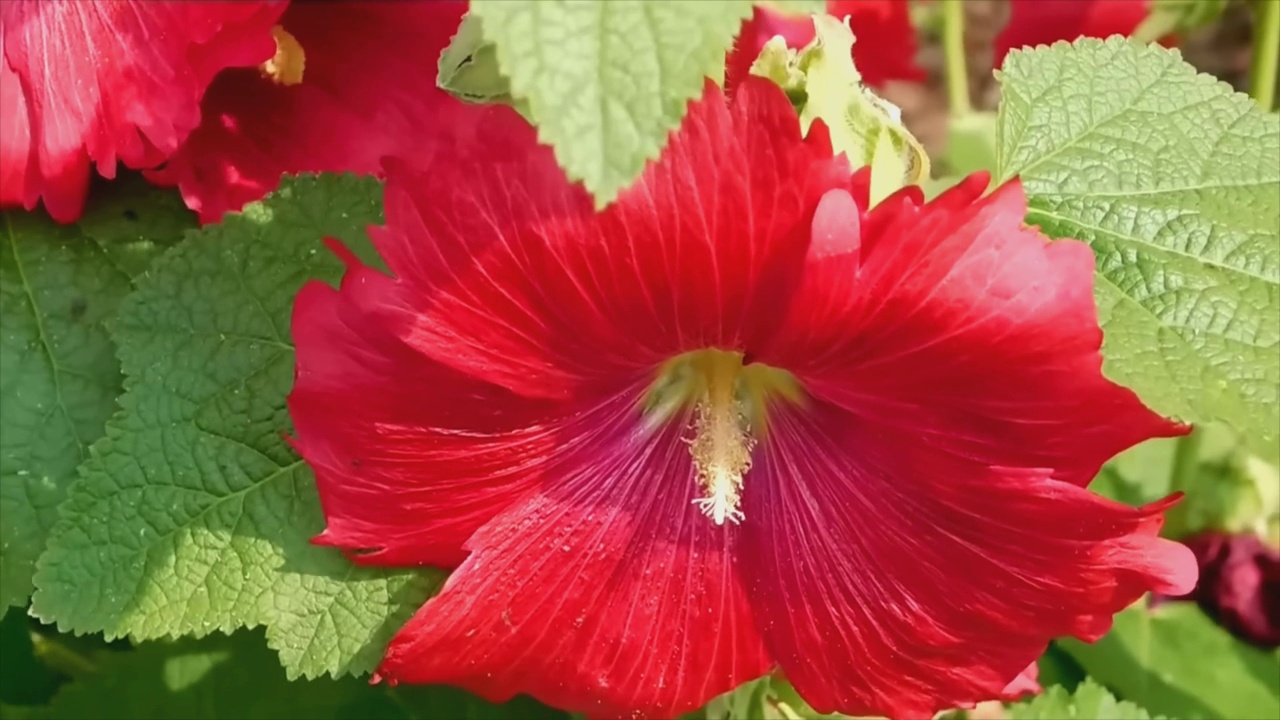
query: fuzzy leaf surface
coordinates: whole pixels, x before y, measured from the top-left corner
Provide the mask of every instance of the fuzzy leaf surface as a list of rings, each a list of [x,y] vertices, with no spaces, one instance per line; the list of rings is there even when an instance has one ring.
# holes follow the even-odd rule
[[[87,720],[112,720],[123,717],[193,720],[253,719],[344,720],[414,720],[430,718],[465,718],[472,720],[560,720],[568,717],[522,696],[504,705],[490,705],[461,690],[442,686],[408,687],[373,686],[354,678],[290,681],[258,632],[239,632],[230,637],[217,634],[198,640],[187,638],[174,642],[147,642],[130,651],[119,652],[94,675],[64,686],[48,708],[48,717]]]
[[[364,227],[380,222],[380,187],[376,181],[343,175],[288,179],[274,195],[193,235],[164,256],[122,305],[114,331],[126,380],[121,412],[111,421],[69,493],[36,574],[33,613],[63,630],[145,639],[224,632],[261,625],[291,677],[366,672],[375,665],[388,638],[438,583],[436,575],[358,567],[337,552],[308,543],[324,524],[310,471],[284,442],[290,426],[284,401],[292,381],[294,355],[288,332],[293,296],[308,278],[337,279],[341,263],[320,243],[323,236],[337,236],[368,256]]]
[[[647,161],[656,158],[687,110],[688,101],[701,94],[707,77],[722,78],[726,53],[744,20],[753,12],[751,0],[611,0],[607,2],[569,2],[562,0],[472,0],[471,9],[481,18],[485,37],[496,44],[499,64],[517,98],[525,101],[542,140],[554,147],[558,161],[570,180],[582,181],[602,208],[641,174]]]
[[[1245,434],[1257,451],[1274,460],[1278,454],[1280,425],[1280,116],[1262,112],[1251,100],[1208,75],[1199,74],[1174,51],[1114,38],[1104,41],[1090,39],[1010,53],[1001,73],[1002,98],[997,128],[1000,179],[1021,178],[1029,198],[1028,220],[1053,238],[1076,238],[1089,242],[1097,255],[1096,298],[1106,336],[1103,351],[1107,376],[1132,388],[1157,411],[1189,422],[1223,421]]]
[[[1084,667],[1089,676],[1149,711],[1173,718],[1280,718],[1280,652],[1263,650],[1242,642],[1218,626],[1193,603],[1173,602],[1151,609],[1136,605],[1116,615],[1114,629],[1094,645],[1071,639],[1062,640],[1060,645]]]
[[[134,177],[102,187],[78,223],[60,226],[39,212],[8,211],[0,214],[0,327],[0,518],[0,615],[6,607],[24,605],[31,593],[35,562],[57,518],[56,510],[92,442],[101,437],[121,391],[121,370],[106,326],[135,279],[164,248],[176,242],[195,221],[176,196],[150,188]]]
[[[1151,720],[1151,715],[1142,708],[1132,703],[1118,700],[1104,688],[1091,680],[1085,680],[1073,693],[1060,686],[1050,687],[1041,695],[1031,700],[1012,705],[1007,709],[1011,720]]]

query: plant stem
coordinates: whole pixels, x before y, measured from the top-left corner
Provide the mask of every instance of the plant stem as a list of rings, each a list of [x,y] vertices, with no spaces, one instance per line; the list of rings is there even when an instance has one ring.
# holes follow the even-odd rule
[[[1178,438],[1174,451],[1173,465],[1170,476],[1170,491],[1191,494],[1199,473],[1199,458],[1203,435],[1199,429],[1193,429],[1190,434]],[[1186,533],[1188,502],[1185,498],[1167,512],[1162,535],[1176,539]]]
[[[942,0],[943,20],[943,44],[945,60],[945,71],[950,111],[953,118],[969,114],[973,110],[970,99],[964,36],[964,24],[965,20],[963,0]]]
[[[97,667],[94,662],[75,650],[66,646],[55,640],[36,632],[32,632],[33,653],[37,658],[41,658],[50,666],[66,674],[77,678],[97,673]]]
[[[1250,80],[1251,85],[1250,94],[1258,105],[1265,111],[1270,111],[1274,106],[1277,80],[1277,67],[1280,62],[1280,0],[1260,0],[1254,4],[1256,14]]]
[[[1170,481],[1170,490],[1175,492],[1179,491],[1188,492],[1196,479],[1199,466],[1199,456],[1201,443],[1203,435],[1197,428],[1190,433],[1177,439],[1174,455]]]

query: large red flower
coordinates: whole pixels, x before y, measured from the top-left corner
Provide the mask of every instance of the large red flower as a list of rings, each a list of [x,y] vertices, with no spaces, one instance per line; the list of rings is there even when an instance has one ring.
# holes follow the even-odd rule
[[[252,69],[224,72],[213,83],[203,101],[203,122],[163,170],[151,175],[156,182],[178,185],[187,205],[198,212],[203,222],[211,222],[276,188],[283,173],[330,172],[378,173],[382,155],[414,156],[435,144],[427,141],[434,133],[466,131],[480,109],[460,103],[436,87],[437,58],[456,30],[468,3],[454,0],[415,2],[361,0],[346,2],[293,2],[280,21],[300,70],[293,76],[269,76]]]
[[[83,208],[91,164],[104,176],[113,177],[118,161],[132,168],[152,167],[164,160],[199,123],[199,100],[215,74],[226,67],[257,65],[272,56],[275,46],[269,29],[285,6],[269,2],[143,2],[139,0],[70,1],[62,0],[4,0],[0,10],[0,206],[35,207],[42,199],[49,214],[62,222],[74,220]]]
[[[1105,38],[1115,34],[1131,35],[1147,17],[1150,11],[1151,0],[1012,0],[1010,20],[995,40],[995,66],[999,67],[1010,50],[1026,46],[1047,45],[1061,40],[1072,41],[1082,37]]]
[[[1106,458],[1142,439],[1182,433],[1101,375],[1090,249],[1075,241],[1050,242],[1022,222],[1026,201],[1016,182],[982,198],[988,178],[978,175],[927,205],[910,189],[867,211],[865,173],[853,178],[818,123],[805,141],[785,94],[764,79],[747,78],[730,106],[712,86],[637,185],[597,216],[585,191],[569,184],[529,127],[513,121],[492,144],[418,171],[401,162],[388,166],[385,226],[372,233],[390,276],[351,257],[340,290],[315,282],[301,290],[292,321],[298,373],[290,402],[300,451],[314,469],[328,526],[317,542],[345,548],[359,564],[458,566],[444,587],[393,640],[378,673],[391,681],[457,684],[496,701],[523,692],[576,712],[670,717],[778,667],[817,710],[913,717],[1000,695],[1057,635],[1098,638],[1116,613],[1149,589],[1186,591],[1195,581],[1195,561],[1184,547],[1155,537],[1166,502],[1133,510],[1083,487]]]
[[[879,86],[890,80],[921,80],[925,74],[915,61],[917,46],[907,0],[827,0],[827,12],[838,18],[848,17],[851,28],[855,35],[854,61],[865,83]],[[727,61],[725,86],[732,87],[748,75],[751,67],[766,42],[775,36],[782,35],[790,47],[800,49],[815,38],[815,29],[810,15],[755,5],[753,17],[744,22]]]

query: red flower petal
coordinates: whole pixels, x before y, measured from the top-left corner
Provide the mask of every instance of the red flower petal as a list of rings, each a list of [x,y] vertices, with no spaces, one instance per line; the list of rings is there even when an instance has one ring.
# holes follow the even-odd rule
[[[297,348],[297,377],[288,403],[298,436],[295,444],[314,469],[328,527],[315,542],[349,549],[357,562],[386,565],[455,565],[465,557],[461,545],[474,531],[536,486],[554,438],[546,423],[557,409],[460,374],[424,357],[402,342],[407,322],[399,284],[353,259],[340,293],[318,281],[303,287],[295,304],[291,331]]]
[[[1155,537],[1162,504],[1134,510],[1033,470],[996,468],[935,451],[917,437],[891,431],[815,399],[803,408],[779,407],[770,414],[769,432],[744,483],[741,568],[767,647],[802,696],[819,712],[914,718],[1000,696],[1055,636],[1071,634],[1094,638],[1110,626],[1111,616],[1152,588],[1189,587],[1194,581],[1194,564],[1187,548]]]
[[[305,53],[305,71],[299,85],[278,85],[254,69],[222,73],[210,87],[202,105],[204,121],[163,171],[152,174],[156,182],[178,185],[189,207],[199,212],[202,222],[212,222],[275,189],[283,173],[344,172],[378,174],[382,156],[395,155],[426,162],[421,150],[440,144],[432,136],[442,132],[465,132],[480,107],[464,104],[436,87],[437,59],[457,28],[467,3],[454,1],[394,2],[364,0],[357,2],[300,2],[292,4],[279,23],[296,38]]]
[[[810,143],[802,142],[796,115],[779,87],[755,77],[742,85],[731,110],[715,85],[695,104],[659,162],[604,212],[596,216],[584,191],[566,184],[548,148],[532,146],[532,131],[524,128],[530,150],[513,160],[504,148],[477,147],[466,161],[435,166],[426,172],[392,171],[387,190],[387,227],[374,238],[391,271],[422,295],[413,300],[420,315],[413,344],[440,362],[529,396],[563,396],[581,384],[652,371],[659,363],[682,351],[711,346],[736,348],[776,326],[786,308],[776,300],[786,296],[800,266],[812,203],[825,189],[849,184],[845,159],[833,158],[824,132],[810,133]]]
[[[1021,224],[1027,203],[1016,181],[973,203],[986,175],[977,176],[922,208],[905,193],[892,198],[857,223],[847,222],[848,243],[861,242],[847,253],[812,253],[785,329],[759,357],[762,362],[792,370],[810,391],[883,428],[925,438],[932,448],[997,466],[1050,468],[1058,477],[1082,484],[1092,480],[1102,463],[1120,451],[1147,438],[1183,434],[1187,428],[1163,420],[1145,408],[1132,392],[1108,381],[1101,375],[1101,339],[1092,292],[1094,260],[1090,248],[1076,241],[1052,242]]]
[[[271,57],[275,47],[269,31],[284,5],[264,2],[144,2],[133,0],[106,2],[50,2],[46,0],[8,0],[0,5],[0,28],[5,62],[20,81],[18,90],[27,113],[27,148],[21,147],[21,121],[4,131],[2,170],[6,186],[1,196],[5,204],[20,202],[30,210],[43,198],[46,209],[58,221],[73,221],[82,210],[91,162],[106,177],[114,176],[117,160],[134,169],[154,166],[175,150],[200,121],[199,100],[216,72],[229,66],[254,66]],[[6,100],[6,126],[10,125],[8,110],[21,107],[11,99]],[[21,173],[23,180],[19,186],[10,185]]]
[[[19,79],[9,66],[3,52],[3,33],[0,29],[0,117],[4,118],[0,125],[0,207],[23,206],[27,194],[26,185],[31,146],[29,122],[25,97],[19,86]]]
[[[915,30],[911,21],[908,0],[827,0],[827,13],[838,18],[848,17],[851,29],[855,34],[854,61],[866,84],[880,86],[891,80],[921,80],[926,74],[915,62],[917,47]],[[731,89],[749,75],[750,68],[765,44],[774,36],[783,35],[789,47],[800,49],[814,39],[815,32],[810,15],[770,9],[757,4],[751,18],[744,22],[726,64],[726,88]]]
[[[416,543],[452,550],[466,528],[454,523],[444,543],[431,534],[455,488],[498,470],[484,453],[496,447],[529,467],[504,510],[489,492],[476,505],[498,514],[462,545],[470,553],[444,589],[393,642],[381,672],[393,680],[458,683],[495,700],[526,691],[558,706],[595,713],[673,715],[769,668],[760,637],[803,695],[821,708],[914,715],[1016,692],[1020,674],[1058,634],[1097,638],[1120,608],[1147,590],[1183,591],[1195,578],[1187,549],[1155,538],[1167,502],[1137,510],[1106,501],[1079,487],[1104,456],[1148,436],[1179,432],[1101,376],[1088,249],[1070,241],[1051,244],[1020,224],[1026,206],[1016,185],[979,200],[987,178],[978,175],[923,208],[918,190],[904,190],[866,214],[866,172],[851,178],[818,127],[807,145],[780,88],[748,77],[729,108],[714,88],[697,104],[659,162],[609,210],[596,216],[584,192],[567,184],[529,128],[516,123],[493,144],[450,146],[451,162],[422,173],[399,161],[389,164],[387,226],[374,236],[395,280],[354,268],[331,306],[304,297],[299,324],[327,325],[299,345],[300,385],[357,403],[364,388],[379,387],[367,411],[344,412],[340,400],[319,407],[299,427],[304,457],[330,474],[326,515],[365,524],[335,543],[356,550],[375,537],[381,512],[407,559]],[[681,420],[640,422],[640,396],[660,363],[681,352],[709,347],[737,350],[797,375],[809,402],[772,411],[743,490],[743,525],[715,526],[689,502],[698,494]],[[504,390],[498,423],[481,414],[418,419],[382,395],[413,382],[415,365],[434,379],[450,367],[463,394]],[[348,459],[409,453],[461,460],[469,437],[476,437],[474,464],[401,471],[391,483],[338,469]],[[385,504],[368,513],[346,508],[391,486],[424,512],[420,532]],[[414,424],[423,442],[387,451],[366,430],[318,426]],[[524,432],[543,427],[550,442],[541,448]],[[468,528],[486,513],[464,511]]]
[[[457,684],[495,702],[523,692],[563,709],[600,716],[673,717],[768,671],[769,665],[732,559],[737,533],[709,522],[690,506],[690,491],[697,485],[681,424],[668,424],[651,434],[639,424],[632,398],[642,390],[639,386],[613,394],[616,399],[591,410],[561,440],[565,458],[537,496],[511,509],[480,530],[466,545],[473,553],[392,642],[378,674],[392,681]]]
[[[1148,15],[1150,10],[1150,0],[1011,0],[1011,14],[1008,23],[995,40],[995,67],[1000,67],[1009,50],[1026,46],[1047,45],[1061,40],[1072,41],[1080,37],[1105,38],[1114,34],[1131,35]]]

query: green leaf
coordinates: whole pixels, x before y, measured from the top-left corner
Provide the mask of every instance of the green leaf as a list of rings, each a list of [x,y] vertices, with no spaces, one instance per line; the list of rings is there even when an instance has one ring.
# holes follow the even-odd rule
[[[1049,687],[1042,696],[1008,707],[1009,717],[1013,720],[1152,720],[1147,711],[1133,703],[1119,701],[1105,689],[1091,680],[1084,680],[1073,693],[1060,686]]]
[[[437,81],[438,86],[462,100],[475,103],[504,103],[511,102],[509,80],[500,73],[494,44],[485,40],[479,16],[467,12],[458,29],[438,60]]]
[[[1132,32],[1135,38],[1144,42],[1155,42],[1172,33],[1183,34],[1215,22],[1220,18],[1228,5],[1228,0],[1153,0],[1148,17]]]
[[[806,99],[800,111],[800,122],[806,134],[813,121],[822,119],[829,129],[833,151],[845,154],[854,167],[868,165],[872,168],[870,202],[873,206],[905,185],[917,183],[930,175],[930,161],[923,148],[901,121],[901,110],[861,84],[861,77],[852,60],[854,37],[846,18],[840,20],[827,15],[813,17],[816,34],[815,40],[798,53],[797,62],[803,72],[803,83]]]
[[[1146,441],[1123,452],[1106,464],[1095,481],[1090,485],[1090,489],[1110,498],[1129,505],[1138,506],[1164,498],[1173,491],[1171,484],[1175,453],[1179,440],[1175,438],[1158,438]]]
[[[1085,678],[1083,670],[1075,660],[1055,643],[1051,643],[1045,652],[1037,662],[1039,674],[1038,681],[1042,687],[1047,688],[1054,686],[1060,686],[1073,693],[1076,688]]]
[[[103,187],[78,224],[58,225],[40,213],[0,212],[4,236],[0,243],[0,400],[0,591],[0,615],[7,606],[24,605],[32,589],[31,578],[35,562],[56,519],[56,509],[91,443],[102,435],[121,391],[120,367],[105,325],[137,276],[164,247],[177,241],[194,220],[175,193],[156,190],[135,177]]]
[[[1164,414],[1195,422],[1222,420],[1246,434],[1255,449],[1275,459],[1280,418],[1280,120],[1208,75],[1198,75],[1176,52],[1115,38],[1105,41],[1088,39],[1011,53],[1000,75],[1003,93],[997,129],[1000,178],[1021,177],[1030,201],[1027,222],[1039,225],[1049,236],[1081,238],[1092,246],[1098,258],[1096,297],[1105,334],[1104,370],[1112,379],[1135,389],[1146,402]]]
[[[478,718],[531,720],[567,717],[524,697],[502,705],[489,705],[464,692],[442,686],[393,688],[386,685],[373,686],[354,678],[288,681],[273,653],[267,649],[259,633],[240,632],[230,637],[219,634],[202,639],[147,643],[122,654],[93,677],[68,685],[54,698],[49,716],[82,720],[110,720],[123,717],[186,720],[202,720],[298,718],[308,720],[407,720],[419,718]]]
[[[50,718],[48,706],[35,706],[13,705],[0,702],[0,720],[43,720]]]
[[[656,157],[685,114],[688,101],[702,93],[706,76],[721,77],[725,55],[743,20],[753,12],[750,0],[612,0],[608,2],[570,2],[566,0],[473,0],[471,10],[481,18],[485,37],[496,44],[499,64],[515,95],[526,100],[541,140],[553,146],[558,160],[571,181],[581,180],[603,208],[641,173],[647,161]]]
[[[121,413],[112,419],[68,495],[37,573],[32,613],[64,630],[141,638],[205,634],[262,624],[291,677],[364,672],[376,665],[386,641],[437,584],[438,575],[357,567],[336,551],[308,543],[324,524],[310,472],[283,440],[290,424],[284,403],[293,375],[293,352],[288,333],[292,299],[308,278],[337,279],[341,264],[319,243],[322,236],[337,236],[368,255],[364,227],[380,222],[380,189],[376,181],[343,176],[290,178],[272,197],[190,237],[163,257],[123,304],[114,331],[126,380]]]
[[[1090,677],[1116,690],[1123,697],[1151,711],[1179,719],[1242,718],[1280,717],[1280,652],[1267,652],[1235,639],[1206,616],[1194,603],[1172,602],[1153,609],[1134,606],[1116,616],[1114,629],[1098,643],[1092,645],[1069,639],[1059,642],[1085,669]]]

